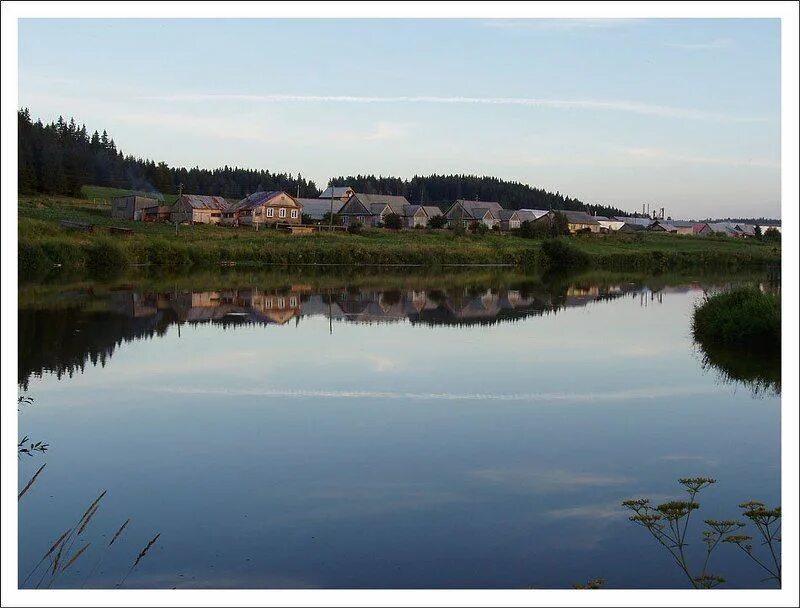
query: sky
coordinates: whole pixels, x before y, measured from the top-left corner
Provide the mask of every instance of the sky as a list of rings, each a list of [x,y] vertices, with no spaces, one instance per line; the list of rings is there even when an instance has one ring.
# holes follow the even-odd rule
[[[72,116],[91,131],[106,129],[123,152],[178,166],[212,168],[225,165],[301,174],[323,188],[331,177],[361,173],[405,177],[435,173],[485,174],[636,212],[646,203],[676,218],[780,216],[780,21],[776,19],[497,19],[176,20],[162,19],[21,19],[19,23],[19,105],[46,121]]]

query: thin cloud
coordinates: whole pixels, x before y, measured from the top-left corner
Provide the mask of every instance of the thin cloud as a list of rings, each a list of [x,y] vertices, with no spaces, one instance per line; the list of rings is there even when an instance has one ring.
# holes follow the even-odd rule
[[[760,122],[766,119],[758,117],[740,117],[722,113],[708,112],[695,109],[619,100],[571,99],[556,99],[517,97],[420,96],[366,96],[344,95],[239,94],[231,93],[190,93],[156,96],[139,96],[139,100],[166,102],[243,102],[266,103],[340,103],[363,104],[446,104],[518,106],[585,110],[614,111],[663,117],[732,122]]]
[[[154,392],[174,394],[234,397],[270,397],[326,399],[415,400],[448,401],[486,401],[548,403],[578,402],[582,403],[616,401],[642,401],[652,399],[694,395],[710,394],[716,391],[715,387],[702,386],[688,387],[657,387],[604,392],[580,393],[452,393],[448,392],[424,393],[385,391],[336,390],[316,389],[261,389],[178,387],[152,388]]]
[[[727,38],[718,38],[711,41],[695,43],[685,43],[675,42],[667,43],[666,46],[687,50],[705,50],[726,48],[731,46],[733,41]]]
[[[677,163],[711,165],[730,166],[739,166],[773,168],[781,168],[780,162],[766,159],[754,158],[714,157],[690,155],[671,152],[660,148],[627,148],[625,153],[633,157],[643,159]]]
[[[599,18],[565,19],[559,18],[542,18],[538,19],[491,19],[483,22],[484,26],[490,28],[539,31],[556,31],[565,32],[590,29],[602,29],[636,24],[644,20],[638,19]]]

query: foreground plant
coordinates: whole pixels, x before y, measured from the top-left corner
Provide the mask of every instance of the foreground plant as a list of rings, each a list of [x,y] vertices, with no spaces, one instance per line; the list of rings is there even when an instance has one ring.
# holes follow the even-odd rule
[[[689,495],[689,501],[671,501],[653,506],[648,498],[626,500],[621,505],[633,512],[630,520],[648,531],[668,552],[695,589],[713,589],[726,582],[725,578],[709,571],[711,556],[721,543],[735,544],[751,559],[771,575],[765,580],[775,580],[780,586],[781,578],[780,562],[775,543],[779,542],[781,508],[767,509],[763,503],[752,501],[740,505],[744,510],[743,514],[755,525],[763,545],[767,547],[772,560],[769,566],[754,553],[750,535],[735,533],[747,525],[740,521],[707,519],[703,522],[709,527],[702,532],[702,541],[705,545],[705,554],[700,571],[693,571],[687,553],[688,543],[686,539],[692,512],[700,508],[696,498],[702,490],[716,483],[715,479],[705,477],[681,478],[680,483]]]

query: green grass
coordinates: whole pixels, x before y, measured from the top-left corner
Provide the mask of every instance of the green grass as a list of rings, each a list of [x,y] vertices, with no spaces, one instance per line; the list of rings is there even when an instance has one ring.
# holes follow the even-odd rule
[[[395,264],[438,266],[449,264],[506,264],[544,270],[553,265],[553,256],[542,251],[542,241],[507,234],[457,235],[447,230],[366,230],[360,235],[329,233],[295,236],[269,229],[235,228],[208,225],[180,226],[176,235],[174,226],[168,224],[135,222],[111,218],[109,206],[103,202],[65,197],[24,196],[20,198],[18,229],[21,255],[27,256],[32,270],[59,264],[66,269],[85,270],[92,267],[91,259],[98,254],[96,240],[113,240],[129,263],[160,265],[178,268],[215,266],[223,262],[242,264],[348,264],[352,265]],[[739,269],[780,262],[780,246],[762,242],[649,233],[644,235],[591,235],[560,238],[568,247],[554,248],[571,254],[565,258],[587,260],[590,268],[650,272],[659,272],[700,268]],[[62,218],[91,223],[96,227],[93,233],[64,231],[58,225]],[[110,236],[107,229],[111,226],[129,228],[134,232],[128,236]]]
[[[136,195],[140,196],[153,197],[152,193],[141,191],[120,188],[86,185],[81,187],[81,195],[83,199],[92,200],[109,204],[111,198]],[[174,194],[162,194],[165,204],[169,204],[175,202],[178,197]]]
[[[755,287],[742,287],[708,297],[694,310],[692,327],[695,338],[702,344],[745,349],[756,349],[763,352],[780,352],[781,338],[781,322],[780,295],[763,292]]]

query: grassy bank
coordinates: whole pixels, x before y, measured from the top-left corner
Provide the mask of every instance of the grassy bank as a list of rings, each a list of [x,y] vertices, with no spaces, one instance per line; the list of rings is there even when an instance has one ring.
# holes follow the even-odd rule
[[[780,295],[763,292],[754,287],[741,287],[711,296],[697,306],[694,312],[692,329],[695,337],[701,344],[719,347],[753,350],[764,352],[780,353],[781,337],[781,320]]]
[[[38,274],[60,264],[63,269],[99,272],[129,264],[145,264],[179,268],[218,266],[222,263],[287,265],[306,264],[384,265],[403,264],[435,267],[450,264],[506,264],[533,269],[581,267],[658,272],[700,268],[734,269],[751,268],[780,261],[780,247],[772,244],[721,238],[704,238],[651,233],[630,235],[591,235],[563,238],[563,244],[555,246],[509,234],[457,235],[451,231],[417,230],[400,231],[368,230],[361,235],[316,233],[312,235],[294,236],[267,229],[229,228],[214,226],[180,226],[176,235],[174,226],[112,219],[107,202],[57,197],[21,197],[19,205],[19,243],[20,269],[23,274]],[[92,233],[64,231],[58,224],[63,219],[93,223],[96,229]],[[108,233],[109,226],[129,228],[134,232],[127,236],[113,236]]]

